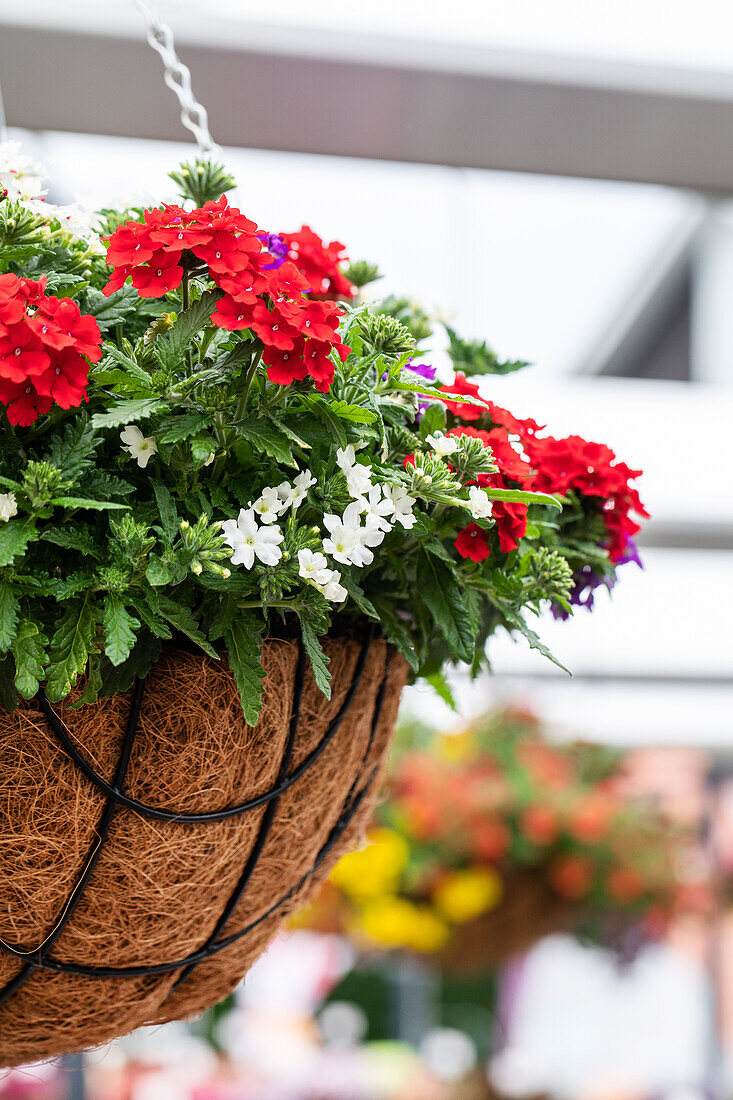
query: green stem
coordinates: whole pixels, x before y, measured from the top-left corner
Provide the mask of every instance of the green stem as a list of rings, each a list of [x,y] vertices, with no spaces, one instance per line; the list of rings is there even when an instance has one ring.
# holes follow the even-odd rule
[[[183,279],[181,284],[182,308],[185,312],[189,307],[189,276],[188,272],[184,272]]]

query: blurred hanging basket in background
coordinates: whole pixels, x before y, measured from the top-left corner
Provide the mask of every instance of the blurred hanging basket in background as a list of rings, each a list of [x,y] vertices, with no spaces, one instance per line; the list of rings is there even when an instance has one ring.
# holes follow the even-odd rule
[[[326,642],[335,684],[330,702],[323,699],[294,641],[269,641],[263,649],[267,676],[262,713],[254,729],[244,722],[236,683],[225,663],[180,650],[167,653],[133,690],[76,710],[43,702],[0,716],[1,922],[7,942],[0,958],[0,1064],[9,1065],[84,1049],[141,1025],[197,1014],[229,994],[287,916],[306,898],[340,855],[360,841],[373,805],[408,666],[386,643],[367,639]]]
[[[657,805],[632,800],[625,790],[623,756],[594,745],[550,742],[535,717],[523,710],[505,709],[486,715],[461,732],[449,735],[433,734],[419,726],[405,726],[400,735],[401,750],[391,778],[389,796],[379,808],[367,847],[342,858],[310,909],[295,920],[313,928],[348,933],[362,949],[408,951],[425,956],[447,971],[475,973],[494,969],[526,951],[544,936],[564,929],[624,951],[630,943],[657,934],[683,903],[704,901],[704,894],[679,879],[683,867],[697,864],[685,857],[693,848],[692,837],[672,825]]]

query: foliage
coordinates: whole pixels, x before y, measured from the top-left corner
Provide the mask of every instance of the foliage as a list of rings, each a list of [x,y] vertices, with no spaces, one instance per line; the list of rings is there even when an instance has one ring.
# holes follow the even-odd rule
[[[5,425],[0,442],[0,675],[0,697],[6,706],[44,686],[56,701],[84,680],[83,703],[124,687],[181,636],[215,658],[227,653],[240,688],[246,721],[256,722],[262,693],[261,640],[270,634],[302,637],[319,686],[329,694],[329,669],[319,640],[327,633],[359,632],[370,619],[418,673],[436,678],[444,661],[464,661],[475,671],[486,665],[485,641],[500,627],[542,646],[524,618],[549,605],[569,610],[571,579],[584,566],[612,580],[602,494],[535,492],[520,435],[508,439],[502,418],[482,399],[443,387],[410,361],[431,331],[426,314],[402,298],[367,307],[353,289],[379,276],[367,263],[341,270],[343,245],[322,243],[306,226],[296,234],[264,234],[219,196],[232,182],[223,168],[201,159],[172,173],[184,204],[150,211],[104,211],[98,219],[109,256],[94,231],[24,193],[20,174],[3,175],[0,157],[0,314],[0,397]],[[485,374],[489,356],[450,333],[451,347],[464,368]],[[74,379],[58,309],[73,317]],[[479,408],[481,432],[464,431],[461,412]]]

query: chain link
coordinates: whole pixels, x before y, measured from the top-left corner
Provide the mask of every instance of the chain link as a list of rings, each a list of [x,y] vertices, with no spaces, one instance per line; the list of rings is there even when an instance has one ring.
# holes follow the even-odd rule
[[[194,136],[201,152],[206,153],[219,153],[219,148],[212,138],[209,129],[207,110],[196,100],[192,90],[190,69],[181,62],[176,53],[173,33],[170,27],[161,20],[154,5],[146,0],[135,0],[136,5],[147,23],[147,42],[160,56],[163,62],[165,83],[175,94],[181,106],[181,122]]]

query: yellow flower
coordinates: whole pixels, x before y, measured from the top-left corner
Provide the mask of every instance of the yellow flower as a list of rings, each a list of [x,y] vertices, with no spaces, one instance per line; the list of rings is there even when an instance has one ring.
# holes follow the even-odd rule
[[[437,951],[447,941],[449,930],[445,923],[436,916],[429,907],[415,904],[403,898],[392,896],[385,896],[367,903],[356,923],[357,929],[374,941],[390,948],[405,948],[427,953]]]
[[[369,831],[367,845],[358,851],[345,855],[334,868],[330,877],[332,883],[346,895],[358,898],[374,898],[394,891],[401,873],[407,864],[409,856],[409,848],[407,842],[393,830],[381,828]]]
[[[452,872],[445,876],[433,892],[433,901],[438,912],[451,923],[462,923],[471,921],[496,907],[502,898],[503,890],[501,878],[495,870],[483,867],[474,867],[462,871]]]
[[[470,754],[472,747],[472,738],[469,730],[465,729],[451,734],[440,734],[437,740],[437,748],[440,756],[447,762],[456,763],[465,760]]]

